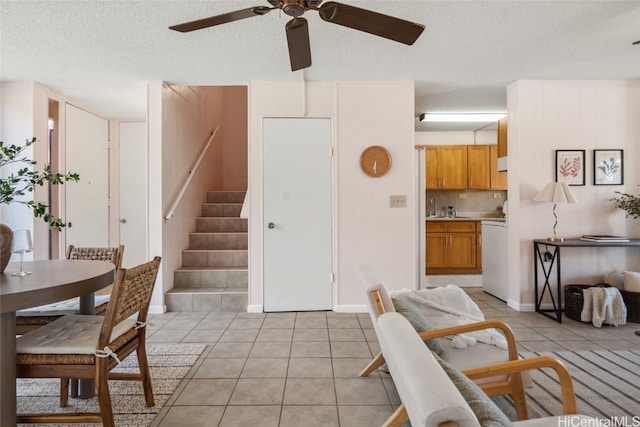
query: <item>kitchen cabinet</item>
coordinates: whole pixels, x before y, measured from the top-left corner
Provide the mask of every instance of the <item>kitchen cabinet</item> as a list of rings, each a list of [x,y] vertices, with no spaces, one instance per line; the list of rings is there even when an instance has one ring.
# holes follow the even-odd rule
[[[507,190],[508,183],[507,176],[507,171],[498,171],[498,159],[499,147],[495,145],[490,146],[490,188],[494,190]]]
[[[426,168],[426,189],[436,190],[459,189],[467,189],[467,145],[439,145],[437,146],[427,146],[425,150]]]
[[[508,153],[507,146],[508,146],[507,141],[507,117],[506,117],[498,121],[497,143],[498,151],[497,158],[506,157]]]
[[[443,220],[439,221],[426,221],[425,255],[426,274],[469,274],[481,272],[481,239],[479,221]]]
[[[486,190],[491,188],[491,173],[492,171],[490,161],[490,145],[467,145],[467,169],[468,181],[467,188],[470,189]]]
[[[426,190],[435,190],[471,189],[476,190],[507,190],[507,172],[498,172],[497,161],[499,149],[496,145],[462,145],[444,146],[427,146],[425,150],[426,162]]]

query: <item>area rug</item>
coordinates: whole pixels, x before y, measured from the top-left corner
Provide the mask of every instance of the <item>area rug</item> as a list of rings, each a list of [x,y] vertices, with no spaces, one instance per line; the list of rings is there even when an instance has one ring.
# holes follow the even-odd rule
[[[562,361],[572,375],[579,413],[606,420],[637,420],[640,415],[640,350],[608,351],[599,351],[522,353],[521,356],[525,358],[537,355],[550,355]],[[531,417],[541,417],[562,414],[562,403],[560,397],[560,386],[555,372],[549,369],[532,371],[533,387],[526,390],[527,400]],[[494,398],[494,400],[511,418],[515,415],[510,398]]]
[[[110,381],[109,385],[115,422],[118,427],[147,427],[207,346],[203,344],[148,344],[147,351],[155,403],[155,407],[147,408],[145,403],[143,390],[140,381]],[[89,399],[69,399],[69,407],[59,408],[59,379],[17,379],[17,403],[18,413],[71,412],[99,412],[97,397]],[[135,372],[139,368],[134,352],[112,371]],[[102,424],[73,424],[79,426],[94,426]]]

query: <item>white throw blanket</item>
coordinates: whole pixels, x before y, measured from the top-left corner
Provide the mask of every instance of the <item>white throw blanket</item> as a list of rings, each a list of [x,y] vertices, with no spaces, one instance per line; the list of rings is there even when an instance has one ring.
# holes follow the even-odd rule
[[[581,314],[581,320],[585,322],[591,321],[594,326],[599,327],[604,323],[616,326],[626,324],[627,310],[623,299],[618,289],[614,287],[591,287],[583,290],[583,306]]]
[[[424,315],[432,326],[436,329],[472,323],[484,320],[484,315],[472,299],[462,289],[457,286],[451,284],[444,287],[440,287],[432,289],[414,290],[399,290],[390,292],[391,297],[398,299],[416,309]],[[478,342],[494,345],[503,349],[507,349],[507,340],[497,329],[490,328],[483,330],[460,334],[451,337],[453,348],[465,348]]]

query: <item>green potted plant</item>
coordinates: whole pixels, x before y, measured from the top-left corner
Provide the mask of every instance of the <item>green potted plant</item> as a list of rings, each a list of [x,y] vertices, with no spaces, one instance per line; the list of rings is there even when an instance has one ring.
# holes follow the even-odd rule
[[[616,191],[615,193],[620,195],[619,197],[611,199],[614,203],[615,207],[624,210],[626,213],[625,217],[631,217],[635,219],[640,218],[640,198],[629,194]]]
[[[52,173],[49,165],[44,165],[42,172],[34,169],[37,162],[25,156],[23,152],[37,141],[35,137],[30,140],[27,139],[25,144],[20,146],[7,145],[0,140],[0,169],[8,165],[23,165],[5,177],[0,177],[0,204],[20,203],[29,206],[32,210],[35,218],[40,218],[49,224],[52,228],[60,229],[66,225],[60,218],[56,218],[49,213],[47,204],[32,200],[22,200],[23,196],[34,191],[36,187],[47,184],[58,185],[68,181],[79,181],[79,174],[70,172],[66,174]],[[12,230],[7,226],[0,223],[0,272],[3,272],[9,260],[11,253]]]

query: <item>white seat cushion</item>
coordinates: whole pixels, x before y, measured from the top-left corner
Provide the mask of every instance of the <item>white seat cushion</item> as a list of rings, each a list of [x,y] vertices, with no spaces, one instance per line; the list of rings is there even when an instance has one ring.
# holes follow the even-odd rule
[[[40,306],[17,311],[15,316],[56,316],[78,314],[79,310],[79,298],[76,297],[66,300]],[[109,295],[95,295],[95,308],[109,301]]]
[[[444,350],[439,356],[457,369],[462,371],[473,368],[496,364],[508,361],[508,351],[499,348],[495,346],[479,342],[472,346],[464,349],[454,348],[451,344],[451,339],[441,339]],[[477,379],[475,381],[478,385],[490,382],[501,381],[507,379],[507,375]],[[523,371],[522,376],[523,384],[525,388],[530,388],[532,385],[531,375],[529,371]]]
[[[493,345],[478,342],[472,346],[462,349],[452,347],[450,339],[441,339],[445,351],[440,356],[440,357],[459,370],[463,370],[473,368],[500,363],[508,361],[508,351],[504,350]]]
[[[17,353],[40,354],[93,354],[96,350],[100,332],[105,317],[96,315],[68,315],[60,318],[40,328],[21,336],[16,339],[16,345]],[[114,326],[111,337],[111,342],[132,328],[136,323],[135,319],[128,318]]]

